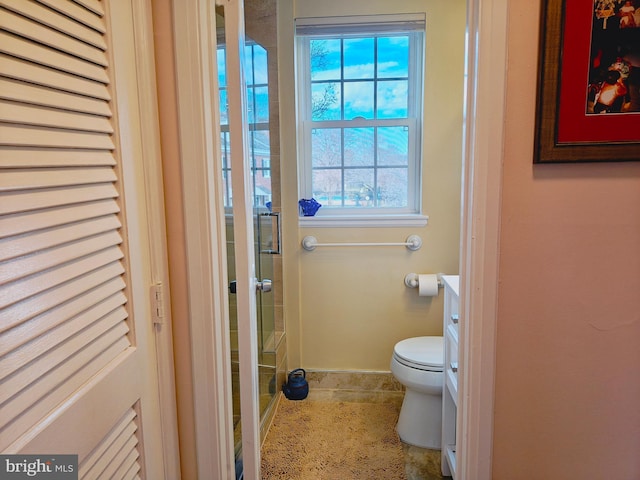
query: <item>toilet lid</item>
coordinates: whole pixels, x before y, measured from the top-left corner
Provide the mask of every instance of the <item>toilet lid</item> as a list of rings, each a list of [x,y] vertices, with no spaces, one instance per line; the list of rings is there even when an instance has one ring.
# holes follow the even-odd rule
[[[435,369],[442,370],[444,361],[443,346],[443,337],[435,336],[426,336],[422,337],[416,337],[403,340],[397,343],[394,348],[394,353],[399,360],[404,361],[403,363],[413,364],[417,366],[428,367]]]

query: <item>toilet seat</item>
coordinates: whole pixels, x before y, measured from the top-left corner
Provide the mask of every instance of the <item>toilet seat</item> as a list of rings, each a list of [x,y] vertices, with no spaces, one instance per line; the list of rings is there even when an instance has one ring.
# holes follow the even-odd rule
[[[444,356],[443,349],[443,337],[433,336],[425,336],[423,337],[416,337],[403,340],[397,343],[394,348],[394,358],[400,363],[411,368],[428,371],[440,372],[443,371]]]

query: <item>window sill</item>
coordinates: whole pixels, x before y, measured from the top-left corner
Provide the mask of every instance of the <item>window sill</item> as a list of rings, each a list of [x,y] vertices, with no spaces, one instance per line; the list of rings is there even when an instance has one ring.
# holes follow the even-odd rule
[[[428,221],[428,216],[411,214],[412,215],[395,215],[363,216],[348,216],[344,215],[338,216],[325,216],[299,217],[299,227],[306,228],[329,227],[331,228],[338,227],[344,228],[347,227],[355,227],[359,228],[364,227],[423,227],[427,225]]]

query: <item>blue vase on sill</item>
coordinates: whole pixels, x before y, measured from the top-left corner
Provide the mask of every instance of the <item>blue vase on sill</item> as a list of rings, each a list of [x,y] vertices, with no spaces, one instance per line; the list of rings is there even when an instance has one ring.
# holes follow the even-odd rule
[[[299,203],[299,209],[300,213],[304,216],[315,216],[318,210],[322,205],[313,198],[309,199],[300,199],[298,203]]]

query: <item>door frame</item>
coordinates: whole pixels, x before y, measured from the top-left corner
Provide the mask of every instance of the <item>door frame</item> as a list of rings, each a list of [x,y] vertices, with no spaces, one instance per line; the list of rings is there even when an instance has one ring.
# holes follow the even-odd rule
[[[508,12],[508,0],[467,0],[467,29],[465,71],[466,103],[464,109],[462,212],[460,262],[460,314],[465,321],[460,322],[459,383],[458,398],[462,399],[457,425],[458,479],[490,480],[492,476],[493,431],[499,247],[506,95]]]
[[[215,5],[213,0],[194,0],[182,2],[173,1],[173,18],[180,156],[182,182],[188,305],[190,338],[193,394],[193,420],[195,428],[195,453],[198,478],[235,479],[234,436],[232,420],[231,353],[228,323],[229,314],[226,257],[226,225],[223,205],[217,200],[222,198],[222,182],[215,169],[221,170],[218,139],[220,135],[216,87],[216,38]]]
[[[143,47],[153,44],[152,0],[135,0],[130,4],[135,48],[135,70],[138,87],[137,92],[138,110],[140,117],[139,132],[144,188],[144,203],[147,226],[146,245],[149,250],[149,273],[152,291],[160,293],[159,298],[153,300],[150,295],[145,299],[151,302],[152,308],[157,307],[162,314],[156,317],[158,321],[153,327],[158,380],[158,392],[162,434],[163,468],[166,479],[181,479],[180,467],[173,342],[168,266],[168,251],[166,237],[166,224],[160,142],[160,136],[156,81],[156,66],[152,49]],[[122,52],[130,52],[130,45],[117,44]],[[115,37],[114,44],[119,40]]]
[[[473,320],[460,330],[461,352],[459,398],[464,399],[458,414],[458,479],[490,480],[492,459],[494,392],[500,217],[506,82],[508,0],[467,0],[467,30],[465,130],[464,136],[463,211],[461,229],[461,313],[464,319],[473,311]],[[220,187],[209,168],[213,163],[216,146],[210,133],[216,131],[216,99],[214,90],[215,26],[212,0],[193,0],[174,5],[174,25],[180,122],[181,149],[184,177],[187,259],[190,289],[189,296],[194,376],[198,471],[201,478],[233,478],[233,432],[230,424],[231,408],[229,342],[226,326],[227,317],[224,217],[214,202]]]

